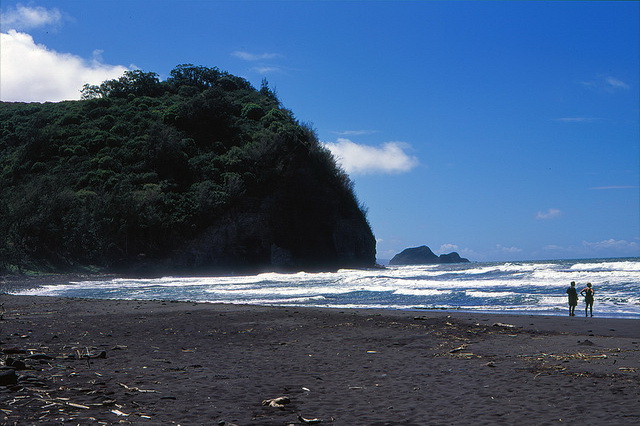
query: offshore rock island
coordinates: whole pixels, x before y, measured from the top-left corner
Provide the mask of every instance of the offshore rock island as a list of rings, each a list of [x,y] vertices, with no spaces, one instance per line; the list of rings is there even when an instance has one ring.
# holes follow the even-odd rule
[[[389,264],[392,265],[410,265],[431,264],[454,263],[466,263],[470,260],[460,257],[458,253],[454,252],[448,254],[436,255],[428,246],[424,245],[423,246],[412,248],[408,248],[397,254],[392,258]]]
[[[54,103],[0,103],[0,273],[31,271],[61,272],[78,271],[145,273],[193,272],[253,272],[271,270],[329,270],[347,267],[375,266],[375,240],[364,213],[353,192],[352,183],[327,150],[322,147],[312,129],[296,120],[292,112],[284,108],[265,80],[258,91],[245,80],[214,68],[179,64],[164,82],[154,73],[127,71],[122,78],[82,88],[83,100]]]

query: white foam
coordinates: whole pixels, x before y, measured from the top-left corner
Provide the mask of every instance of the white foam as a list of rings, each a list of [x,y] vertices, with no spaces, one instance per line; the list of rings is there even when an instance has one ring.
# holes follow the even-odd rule
[[[510,310],[544,312],[566,311],[566,288],[570,281],[577,281],[580,289],[586,282],[592,282],[596,290],[596,310],[640,317],[640,261],[604,261],[523,262],[475,264],[396,266],[387,269],[355,270],[345,269],[332,273],[267,273],[255,275],[217,277],[165,277],[154,279],[117,279],[101,281],[80,281],[65,285],[48,285],[19,293],[52,296],[134,299],[153,299],[203,301],[215,302],[292,305],[398,309],[454,309],[500,311]],[[466,306],[474,301],[483,305]]]

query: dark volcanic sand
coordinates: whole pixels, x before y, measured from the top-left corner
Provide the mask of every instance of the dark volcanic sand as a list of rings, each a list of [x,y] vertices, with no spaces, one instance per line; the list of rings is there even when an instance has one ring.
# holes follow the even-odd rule
[[[92,300],[0,295],[5,310],[0,325],[1,363],[5,365],[8,357],[26,363],[27,370],[17,370],[18,384],[0,387],[0,421],[4,424],[101,424],[264,425],[305,424],[297,416],[338,425],[422,425],[527,424],[634,425],[640,423],[640,324],[637,320],[451,313],[285,308],[145,301]],[[291,401],[282,408],[263,406],[261,401],[286,395]],[[28,359],[33,354],[45,354],[52,359]],[[99,356],[104,350],[104,358],[87,359],[84,354]]]

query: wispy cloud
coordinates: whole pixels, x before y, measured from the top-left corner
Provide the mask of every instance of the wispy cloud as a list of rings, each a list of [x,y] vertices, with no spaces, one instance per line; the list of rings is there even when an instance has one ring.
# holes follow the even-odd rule
[[[445,253],[459,250],[459,246],[455,244],[448,244],[448,243],[440,246],[438,253]]]
[[[617,240],[613,238],[597,242],[593,242],[583,241],[582,245],[588,249],[601,250],[611,250],[617,252],[621,250],[625,251],[630,249],[635,250],[640,250],[640,245],[635,242],[629,242],[625,240]]]
[[[593,80],[585,81],[578,82],[583,86],[588,88],[606,92],[610,93],[615,92],[621,90],[628,90],[632,87],[629,84],[617,78],[610,76],[600,76]]]
[[[630,89],[630,86],[626,83],[616,78],[612,77],[606,77],[605,80],[606,83],[609,87],[617,89]]]
[[[332,133],[342,136],[359,136],[371,134],[374,134],[378,132],[377,130],[345,130],[343,131],[333,131]]]
[[[0,34],[0,43],[3,47],[0,51],[0,93],[2,101],[12,101],[35,102],[71,100],[80,98],[80,90],[85,83],[98,84],[105,80],[120,77],[127,68],[120,65],[108,65],[100,62],[100,52],[96,51],[91,61],[72,54],[56,52],[40,44],[36,44],[31,35],[13,30]]]
[[[496,244],[496,249],[498,252],[505,253],[512,253],[510,254],[519,253],[523,251],[523,250],[519,248],[515,247],[507,247],[500,244]]]
[[[612,238],[594,242],[584,241],[579,245],[562,246],[553,244],[548,245],[543,248],[543,252],[570,257],[582,257],[586,258],[591,257],[631,257],[640,256],[640,244],[634,241],[620,240]]]
[[[28,30],[45,26],[59,25],[62,21],[62,14],[57,8],[49,9],[42,7],[30,7],[19,4],[14,8],[9,9],[0,15],[0,26],[4,32],[11,29],[16,30]]]
[[[388,142],[379,147],[358,144],[348,139],[338,138],[335,143],[324,143],[324,145],[333,154],[337,161],[345,170],[348,174],[394,174],[407,172],[417,166],[419,162],[417,158],[406,153],[405,150],[411,149],[408,144],[400,142]]]
[[[457,252],[461,256],[465,258],[471,259],[473,261],[481,260],[485,258],[485,255],[477,252],[472,249],[464,247],[461,247],[456,244],[452,244],[446,243],[442,244],[436,254],[447,254],[453,252]]]
[[[561,210],[553,208],[550,208],[545,211],[539,211],[535,216],[537,220],[548,220],[556,218],[561,216],[562,214]]]
[[[282,57],[282,55],[277,53],[258,53],[258,54],[245,51],[235,51],[230,54],[242,60],[256,63],[256,65],[250,68],[251,71],[262,75],[277,72],[282,72],[283,68],[272,63],[269,61]]]
[[[585,117],[564,117],[560,118],[554,119],[554,121],[570,123],[583,123],[592,122],[597,120],[601,120],[599,118]]]
[[[250,68],[259,74],[265,74],[282,71],[281,70],[281,68],[273,66],[259,66],[255,67]]]
[[[263,53],[257,54],[244,51],[234,51],[231,55],[247,61],[261,61],[273,59],[281,57],[282,55],[275,53]]]
[[[443,244],[444,245],[441,245],[439,251],[438,249],[438,253],[442,253],[450,251],[454,251],[459,250],[459,248],[457,244]]]
[[[640,186],[628,185],[620,185],[616,186],[614,185],[612,186],[608,186],[592,187],[588,189],[593,190],[609,190],[628,189],[636,189],[640,188]]]

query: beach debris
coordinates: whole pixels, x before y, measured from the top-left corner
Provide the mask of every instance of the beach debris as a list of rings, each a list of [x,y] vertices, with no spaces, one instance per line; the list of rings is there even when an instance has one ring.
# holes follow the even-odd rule
[[[498,322],[493,324],[494,327],[500,327],[511,328],[515,328],[516,326],[512,324]]]
[[[76,408],[83,409],[90,409],[90,407],[84,405],[71,402],[66,402],[65,405]]]
[[[127,414],[117,409],[113,409],[115,410],[110,410],[110,412],[117,415],[117,416],[121,416],[126,417],[130,415],[128,414]]]
[[[121,386],[127,390],[127,391],[145,393],[159,393],[159,391],[155,390],[143,389],[136,387],[131,387],[127,385],[122,383],[117,383]]]
[[[322,422],[324,420],[317,418],[310,419],[306,418],[305,418],[300,415],[298,415],[298,420],[303,423],[306,424],[317,424]]]
[[[88,353],[83,355],[84,358],[92,359],[96,359],[100,358],[101,359],[105,359],[106,357],[106,351],[102,351],[99,353]]]
[[[37,353],[35,354],[30,355],[26,358],[30,359],[37,360],[51,360],[55,358],[52,356],[41,353]]]
[[[590,354],[578,352],[573,354],[558,354],[542,353],[535,355],[520,355],[518,356],[529,360],[544,361],[550,359],[556,361],[581,360],[588,361],[594,359],[606,359],[610,357],[605,354]]]
[[[291,402],[290,398],[286,396],[282,396],[276,398],[264,400],[263,399],[262,404],[263,406],[267,406],[275,408],[283,409],[285,408],[285,404],[287,404]]]
[[[495,363],[492,361],[488,362],[484,365],[486,366],[491,367],[496,367]]]
[[[462,345],[451,350],[450,349],[450,353],[454,353],[459,352],[467,348],[467,346],[468,345],[464,344]]]

